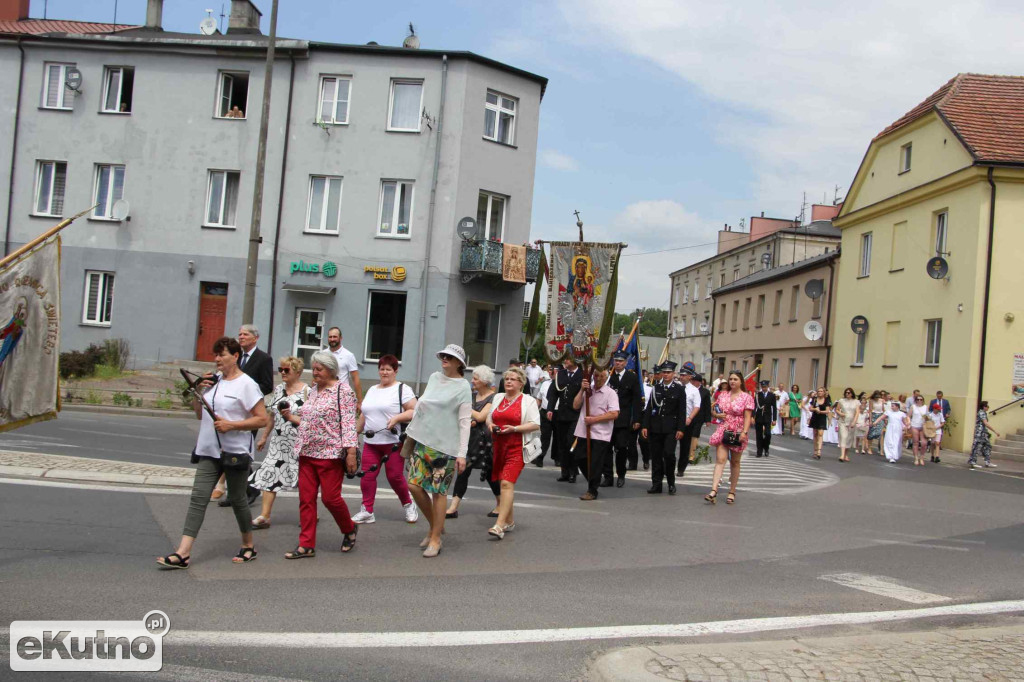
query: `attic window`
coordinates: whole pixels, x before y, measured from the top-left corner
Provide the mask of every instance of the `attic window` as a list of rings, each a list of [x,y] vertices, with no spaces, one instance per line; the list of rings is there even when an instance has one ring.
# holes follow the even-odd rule
[[[911,168],[912,143],[907,143],[900,148],[900,168],[899,172],[902,173],[908,172]]]

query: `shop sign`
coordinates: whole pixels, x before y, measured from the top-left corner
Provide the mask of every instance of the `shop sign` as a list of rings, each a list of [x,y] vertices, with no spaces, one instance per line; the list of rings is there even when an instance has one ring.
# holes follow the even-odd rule
[[[321,264],[313,263],[307,263],[300,261],[290,263],[290,273],[322,274],[326,277],[334,277],[337,273],[337,265],[330,261],[325,262]]]
[[[374,280],[391,280],[397,282],[405,281],[407,274],[406,268],[402,266],[374,266],[368,265],[364,267],[364,273],[372,273]]]
[[[1014,398],[1024,397],[1024,353],[1015,353],[1013,359],[1013,367],[1011,391]]]

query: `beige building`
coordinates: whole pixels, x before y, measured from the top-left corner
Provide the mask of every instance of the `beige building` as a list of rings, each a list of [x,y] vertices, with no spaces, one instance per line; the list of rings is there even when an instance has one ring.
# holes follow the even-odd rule
[[[713,315],[713,291],[761,271],[787,265],[837,250],[841,234],[829,221],[840,210],[838,206],[814,205],[811,222],[801,227],[796,221],[757,217],[750,218],[750,232],[737,232],[727,228],[719,232],[718,253],[714,256],[671,273],[671,297],[669,315],[669,359],[681,364],[690,360],[702,373],[711,370],[711,319]]]
[[[775,387],[782,381],[788,386],[798,384],[802,390],[827,384],[832,330],[829,319],[832,308],[832,297],[839,252],[831,251],[796,263],[757,272],[714,291],[713,332],[710,336],[713,358],[711,376],[715,377],[736,369],[746,375],[760,364],[761,370],[757,380],[768,379]],[[809,338],[806,329],[810,322],[816,322],[817,338]],[[814,298],[808,295],[808,282],[822,293]]]

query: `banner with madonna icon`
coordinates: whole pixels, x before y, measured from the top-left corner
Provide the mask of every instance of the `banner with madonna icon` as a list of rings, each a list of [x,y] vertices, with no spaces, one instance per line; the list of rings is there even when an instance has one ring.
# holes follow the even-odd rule
[[[614,314],[618,261],[622,244],[575,242],[549,242],[550,250],[545,345],[546,354],[553,361],[558,361],[571,353],[577,362],[593,361],[602,364],[607,361],[606,351]]]

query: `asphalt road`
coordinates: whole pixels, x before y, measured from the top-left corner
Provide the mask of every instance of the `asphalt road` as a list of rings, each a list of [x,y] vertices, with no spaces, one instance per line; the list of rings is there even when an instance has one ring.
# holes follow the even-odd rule
[[[611,647],[666,639],[587,640],[578,628],[679,623],[918,608],[907,600],[923,594],[947,604],[1022,599],[1020,577],[1024,564],[1024,479],[943,466],[888,465],[878,456],[840,464],[832,447],[821,462],[808,459],[809,442],[777,436],[775,454],[767,460],[745,459],[738,505],[704,505],[708,464],[689,471],[676,497],[646,495],[643,471],[633,473],[624,489],[604,489],[598,502],[579,502],[584,486],[555,483],[555,469],[527,467],[518,486],[516,530],[500,542],[486,536],[493,497],[475,479],[459,519],[448,522],[443,553],[435,560],[421,559],[417,546],[426,526],[404,524],[397,500],[381,492],[375,525],[362,527],[356,552],[343,556],[336,550],[342,537],[327,519],[321,524],[318,558],[294,562],[280,556],[297,544],[297,499],[279,499],[271,529],[257,532],[258,562],[238,567],[229,561],[239,545],[231,511],[211,506],[188,571],[158,572],[153,559],[170,551],[181,530],[188,496],[94,486],[40,486],[1,480],[0,622],[24,619],[132,619],[159,607],[172,621],[164,678],[257,679],[261,676],[298,679],[575,679],[586,675],[588,660]],[[185,466],[196,427],[188,421],[64,413],[59,421],[36,425],[0,437],[0,447]],[[380,640],[362,648],[280,646],[284,638],[293,633],[434,633],[454,646],[384,646]],[[569,641],[473,645],[483,631],[570,628]],[[851,574],[897,583],[903,596],[874,593],[822,577]],[[256,632],[251,645],[220,643],[219,633]],[[915,627],[957,624],[966,620],[948,617],[915,622]],[[182,639],[195,632],[214,632],[209,646]],[[344,493],[353,511],[358,507],[358,488],[346,482]]]

